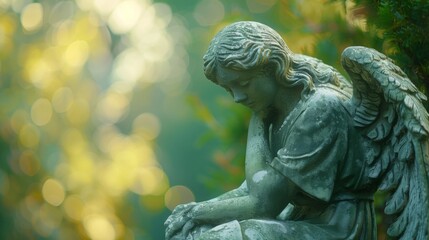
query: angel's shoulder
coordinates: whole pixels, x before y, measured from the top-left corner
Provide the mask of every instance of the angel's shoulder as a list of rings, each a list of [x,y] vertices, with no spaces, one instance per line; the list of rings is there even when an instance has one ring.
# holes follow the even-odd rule
[[[336,91],[329,88],[316,88],[301,107],[304,113],[299,117],[305,122],[310,121],[314,123],[321,122],[325,122],[320,125],[329,125],[334,123],[338,123],[340,125],[345,125],[350,123],[351,115],[348,109],[348,102],[346,98],[340,93]]]
[[[327,113],[338,113],[342,112],[348,115],[350,115],[347,109],[348,109],[349,99],[344,95],[340,92],[334,89],[321,87],[314,90],[314,92],[310,95],[308,99],[306,108],[310,110],[314,110]]]

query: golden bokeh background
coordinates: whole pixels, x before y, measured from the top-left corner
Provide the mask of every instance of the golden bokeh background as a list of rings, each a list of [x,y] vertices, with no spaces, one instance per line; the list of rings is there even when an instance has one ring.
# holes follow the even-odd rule
[[[153,148],[161,129],[159,118],[149,111],[143,111],[127,120],[132,124],[126,134],[116,124],[129,116],[131,101],[139,101],[135,94],[150,90],[153,85],[173,77],[175,87],[166,88],[163,94],[174,94],[185,80],[187,62],[179,54],[186,54],[183,41],[177,41],[173,34],[185,34],[179,31],[185,26],[179,21],[174,19],[170,5],[137,0],[26,1],[1,1],[0,3],[0,34],[2,94],[1,113],[2,138],[9,151],[2,159],[7,168],[0,170],[1,195],[6,207],[11,211],[15,222],[13,230],[21,233],[10,233],[3,236],[19,239],[20,237],[62,239],[133,239],[135,235],[119,212],[127,203],[122,196],[132,193],[142,196],[156,197],[157,201],[142,201],[135,206],[157,212],[166,207],[172,208],[179,202],[194,200],[192,192],[184,186],[171,186],[168,177],[159,163]]]

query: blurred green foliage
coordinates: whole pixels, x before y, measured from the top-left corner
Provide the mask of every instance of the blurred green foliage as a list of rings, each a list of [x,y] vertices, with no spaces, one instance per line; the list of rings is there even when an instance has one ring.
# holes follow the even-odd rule
[[[211,172],[208,177],[204,177],[204,182],[209,188],[216,189],[222,192],[236,188],[239,183],[243,181],[244,171],[244,164],[245,150],[247,139],[247,129],[250,116],[250,111],[226,98],[221,98],[219,102],[219,106],[229,113],[221,122],[211,113],[207,106],[202,103],[198,97],[191,95],[188,99],[190,105],[194,108],[198,118],[205,122],[209,128],[207,132],[199,138],[199,144],[203,145],[211,141],[221,140],[213,155],[213,160],[223,171],[216,170]]]
[[[429,1],[423,0],[416,1],[412,0],[399,1],[389,0],[375,1],[369,0],[356,1],[361,8],[366,10],[362,12],[368,20],[368,24],[373,25],[383,33],[383,38],[389,46],[388,52],[407,72],[414,82],[418,82],[427,92],[429,85],[429,60],[427,57],[429,54],[429,39],[426,37],[429,30]]]

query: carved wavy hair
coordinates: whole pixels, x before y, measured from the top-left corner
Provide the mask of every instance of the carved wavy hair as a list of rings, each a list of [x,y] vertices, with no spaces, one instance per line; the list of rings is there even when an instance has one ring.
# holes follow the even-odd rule
[[[270,74],[274,73],[274,77],[282,86],[289,87],[300,85],[304,87],[302,94],[304,98],[315,86],[322,85],[329,85],[332,87],[343,89],[351,86],[344,77],[333,68],[323,63],[319,60],[305,55],[295,54],[289,49],[280,35],[275,31],[269,27],[263,24],[255,22],[246,21],[244,22],[237,22],[227,26],[218,33],[212,40],[206,53],[203,58],[204,64],[204,72],[207,78],[216,83],[217,81],[217,66],[221,66],[238,71],[260,69]]]

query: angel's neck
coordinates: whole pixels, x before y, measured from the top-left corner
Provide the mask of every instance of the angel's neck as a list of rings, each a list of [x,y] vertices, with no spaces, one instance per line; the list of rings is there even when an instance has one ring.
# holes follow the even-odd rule
[[[294,109],[301,98],[302,86],[298,86],[296,87],[287,87],[289,88],[284,87],[280,88],[276,95],[275,99],[273,112],[272,116],[272,122],[274,129],[275,129],[281,126],[286,118],[290,113]]]

